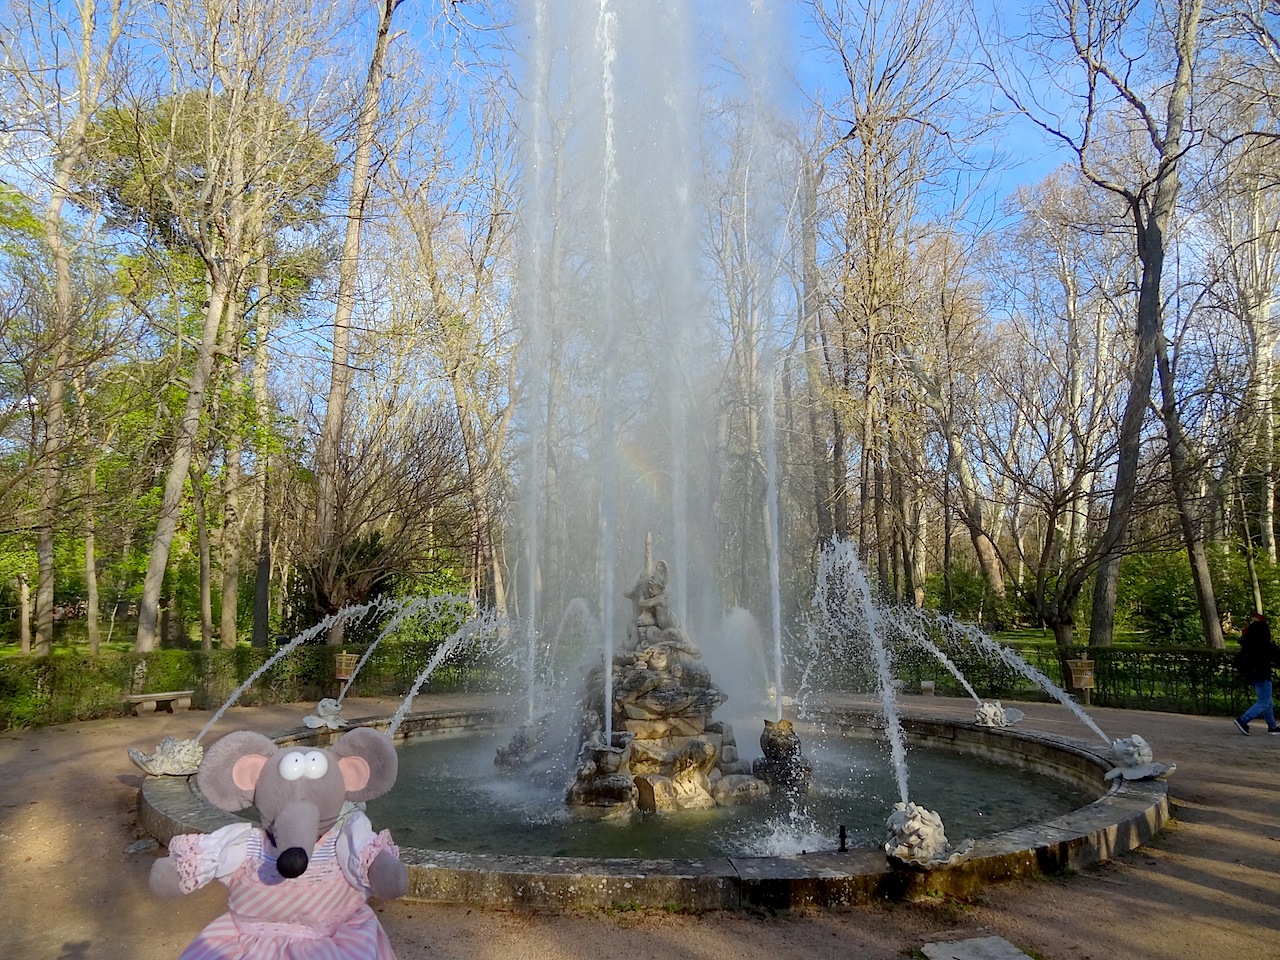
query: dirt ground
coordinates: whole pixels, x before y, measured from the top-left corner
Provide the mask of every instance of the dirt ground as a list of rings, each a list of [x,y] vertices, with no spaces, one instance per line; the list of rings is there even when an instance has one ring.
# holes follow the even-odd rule
[[[717,914],[700,916],[624,913],[559,916],[397,902],[375,904],[400,960],[594,960],[617,955],[633,960],[813,960],[901,958],[931,942],[995,935],[1044,960],[1275,960],[1280,957],[1280,737],[1239,735],[1228,719],[1097,709],[1090,713],[1112,738],[1138,733],[1152,743],[1158,760],[1178,764],[1170,781],[1175,821],[1149,847],[1075,875],[993,886],[973,901],[899,904],[796,915]],[[208,712],[191,711],[0,733],[0,886],[7,904],[0,930],[1,960],[165,960],[176,957],[203,925],[225,910],[225,891],[217,883],[177,901],[158,901],[147,890],[148,870],[160,851],[142,835],[135,811],[141,775],[126,757],[128,745],[150,751],[164,734],[191,738],[209,721]],[[237,728],[276,732],[297,726],[310,705],[233,708],[204,742]],[[1028,715],[1023,724],[1084,740],[1092,734],[1058,705],[1018,704]],[[971,717],[970,702],[908,697],[910,706]],[[393,701],[358,700],[343,709],[348,718],[386,713],[397,705]],[[422,697],[416,707],[443,705],[449,698]]]

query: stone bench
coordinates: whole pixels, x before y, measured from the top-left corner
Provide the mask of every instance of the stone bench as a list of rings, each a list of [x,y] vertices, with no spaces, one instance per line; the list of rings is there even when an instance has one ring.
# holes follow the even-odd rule
[[[130,706],[133,714],[137,715],[156,712],[162,710],[170,713],[190,708],[193,690],[126,695],[125,699]]]

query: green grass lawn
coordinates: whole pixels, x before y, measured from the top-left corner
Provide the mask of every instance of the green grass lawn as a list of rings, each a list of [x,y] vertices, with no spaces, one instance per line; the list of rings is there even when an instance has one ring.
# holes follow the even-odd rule
[[[53,655],[89,655],[86,623],[82,620],[71,620],[54,624]],[[137,619],[121,619],[112,624],[105,620],[99,625],[100,652],[129,652],[133,650],[137,629]],[[0,629],[0,657],[22,656],[20,642],[16,625],[11,623]]]
[[[1054,636],[1051,628],[1021,627],[997,632],[991,635],[998,642],[1021,644],[1054,644]],[[1117,628],[1114,632],[1114,646],[1132,645],[1142,646],[1150,643],[1151,639],[1145,631]],[[1088,644],[1089,632],[1087,628],[1076,627],[1073,644],[1082,646]]]

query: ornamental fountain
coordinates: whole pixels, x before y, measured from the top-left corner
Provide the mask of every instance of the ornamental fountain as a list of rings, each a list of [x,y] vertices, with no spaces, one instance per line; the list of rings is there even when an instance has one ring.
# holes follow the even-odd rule
[[[557,801],[611,820],[639,814],[691,818],[776,794],[802,794],[817,778],[783,706],[801,693],[786,687],[782,658],[776,430],[772,406],[784,327],[794,318],[781,270],[796,182],[776,118],[789,112],[776,93],[787,89],[782,7],[772,0],[723,0],[709,29],[709,6],[680,0],[526,0],[525,169],[517,308],[523,320],[518,608],[519,625],[460,626],[412,686],[416,692],[440,660],[493,633],[522,640],[528,691],[521,730],[499,751],[498,764],[559,780]],[[677,861],[669,868],[552,862],[528,865],[491,856],[463,870],[464,853],[417,850],[418,886],[439,898],[479,899],[495,876],[510,876],[513,903],[584,895],[635,900],[641,876],[667,878],[654,891],[685,890],[687,908],[753,903],[848,902],[870,889],[877,896],[914,889],[910,876],[948,869],[958,884],[996,870],[1024,871],[1028,848],[1036,865],[1078,865],[1109,851],[1107,833],[1119,819],[1138,817],[1128,835],[1139,843],[1167,813],[1158,791],[1080,828],[1046,830],[1044,843],[951,842],[937,814],[916,803],[907,766],[911,738],[976,743],[1034,765],[1027,738],[1009,730],[1010,713],[973,695],[976,720],[934,734],[920,721],[904,722],[895,691],[892,637],[909,617],[879,606],[854,571],[852,546],[835,544],[823,557],[810,629],[829,652],[856,637],[875,663],[877,711],[846,725],[852,735],[881,734],[889,748],[892,795],[872,862],[835,852],[834,822],[818,844],[777,857]],[[759,755],[748,768],[748,744],[712,714],[723,704],[716,662],[701,655],[715,645],[744,660],[746,631],[724,631],[726,607],[751,608],[768,627],[767,681],[772,688]],[[1132,738],[1112,746],[1122,763],[1110,763],[1108,797],[1124,802],[1167,768]],[[708,223],[740,241],[717,276],[710,269]],[[318,707],[306,736],[325,737],[343,723],[338,699]],[[1073,777],[1102,780],[1098,758],[1060,744]],[[652,544],[630,590],[622,573],[639,543],[658,543],[668,562],[655,561]],[[401,734],[425,729],[410,711],[412,692],[391,720],[371,721]],[[591,640],[591,663],[568,655],[570,626]],[[700,59],[700,37],[717,37],[726,44],[713,67]],[[738,548],[737,570],[725,569],[727,535]],[[722,174],[724,195],[709,194],[707,172]],[[733,301],[732,337],[725,336],[723,303]],[[917,645],[946,656],[922,631]],[[591,691],[582,705],[565,706],[580,689]]]
[[[665,561],[653,561],[652,538],[647,538],[644,565],[634,585],[622,594],[632,605],[624,639],[614,647],[608,682],[602,663],[588,671],[574,772],[565,798],[571,805],[607,811],[609,815],[628,815],[633,811],[667,813],[749,803],[768,795],[770,788],[804,789],[812,773],[788,720],[768,721],[761,741],[765,756],[750,764],[741,758],[732,725],[711,716],[727,697],[713,683],[710,669],[673,611],[668,594],[669,570]],[[522,724],[509,744],[499,749],[494,763],[509,774],[522,771],[546,751],[545,725]]]

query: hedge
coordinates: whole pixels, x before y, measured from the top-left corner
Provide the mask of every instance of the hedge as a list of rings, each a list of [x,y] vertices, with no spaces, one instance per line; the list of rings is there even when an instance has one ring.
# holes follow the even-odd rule
[[[216,710],[273,652],[242,646],[227,651],[161,650],[149,653],[105,653],[96,657],[59,654],[50,657],[0,658],[0,730],[127,715],[126,693],[192,689],[194,707]],[[1230,715],[1240,713],[1254,697],[1233,671],[1230,651],[1167,647],[1057,647],[1052,645],[1006,644],[1061,688],[1065,660],[1079,658],[1094,660],[1095,687],[1091,699],[1094,705],[1199,714]],[[262,675],[239,699],[246,704],[316,701],[336,694],[335,655],[342,651],[362,654],[367,647],[308,645],[291,651]],[[404,696],[439,646],[439,640],[387,641],[379,644],[353,684],[353,696]],[[1042,689],[1015,669],[966,645],[946,651],[947,655],[980,697],[991,699],[1049,699]],[[498,690],[512,674],[474,657],[452,659],[434,670],[421,692],[477,692]],[[964,697],[969,693],[937,660],[917,648],[896,652],[895,673],[907,691],[918,690],[922,681],[932,680],[938,694]],[[875,677],[868,661],[861,657],[826,669],[811,689],[863,692],[875,690]]]
[[[164,649],[143,654],[108,652],[97,656],[60,654],[44,657],[12,657],[0,659],[0,730],[126,715],[131,711],[124,698],[127,694],[192,689],[192,705],[200,709],[217,709],[275,652],[240,645],[234,649],[209,651]],[[275,662],[238,700],[245,705],[313,701],[336,694],[340,684],[335,678],[335,657],[338,652],[364,653],[363,646],[303,645]],[[351,696],[404,696],[439,646],[439,641],[381,642],[357,676]],[[480,659],[456,657],[437,667],[420,692],[477,692],[498,689],[502,678],[500,673]]]

